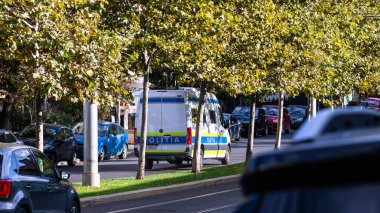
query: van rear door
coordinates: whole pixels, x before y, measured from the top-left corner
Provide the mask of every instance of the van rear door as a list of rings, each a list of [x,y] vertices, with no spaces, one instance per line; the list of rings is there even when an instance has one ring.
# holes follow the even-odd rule
[[[162,144],[161,148],[162,152],[184,152],[186,143],[187,133],[186,107],[185,102],[185,92],[182,90],[175,90],[171,91],[162,92],[162,100],[161,127],[160,131],[162,132]]]

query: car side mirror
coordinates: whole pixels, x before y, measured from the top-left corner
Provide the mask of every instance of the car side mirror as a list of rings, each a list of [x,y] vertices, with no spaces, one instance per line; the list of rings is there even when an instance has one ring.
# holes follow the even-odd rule
[[[64,171],[60,171],[60,179],[63,180],[68,180],[70,178],[70,174]]]

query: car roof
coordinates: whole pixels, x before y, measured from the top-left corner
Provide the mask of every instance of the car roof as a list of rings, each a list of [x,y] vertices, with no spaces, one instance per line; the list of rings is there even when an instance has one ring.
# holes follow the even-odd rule
[[[43,123],[43,126],[48,128],[57,129],[64,128],[68,128],[67,126],[55,124]],[[35,124],[31,124],[28,126],[35,126]]]

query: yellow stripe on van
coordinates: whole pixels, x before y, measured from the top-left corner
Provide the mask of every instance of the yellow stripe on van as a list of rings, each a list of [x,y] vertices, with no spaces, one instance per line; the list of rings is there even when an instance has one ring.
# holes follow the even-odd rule
[[[166,135],[177,136],[187,136],[187,132],[165,132],[164,134]],[[163,133],[155,132],[149,132],[148,131],[147,136],[163,136]],[[141,137],[141,132],[137,132],[137,136],[140,137]]]
[[[144,152],[149,153],[183,153],[186,151],[182,150],[147,150]]]

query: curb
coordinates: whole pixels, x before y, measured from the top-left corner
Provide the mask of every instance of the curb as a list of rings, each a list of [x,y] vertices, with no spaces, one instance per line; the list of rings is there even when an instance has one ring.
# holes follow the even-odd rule
[[[237,181],[240,179],[241,175],[240,174],[234,175],[222,177],[211,179],[196,181],[191,182],[182,184],[177,184],[168,186],[151,188],[126,192],[117,193],[109,195],[104,195],[89,197],[82,198],[80,201],[82,206],[86,206],[104,203],[110,202],[114,202],[131,199],[136,198],[140,198],[154,195],[158,195],[190,189],[226,183]]]

